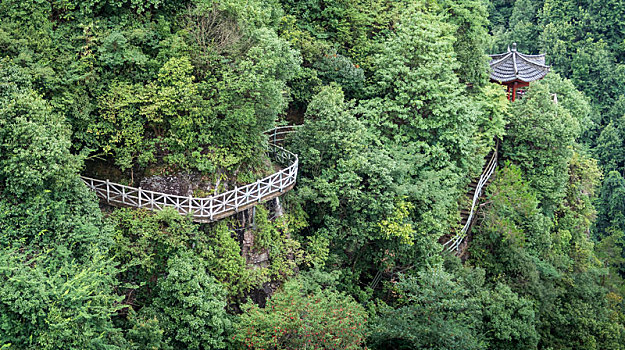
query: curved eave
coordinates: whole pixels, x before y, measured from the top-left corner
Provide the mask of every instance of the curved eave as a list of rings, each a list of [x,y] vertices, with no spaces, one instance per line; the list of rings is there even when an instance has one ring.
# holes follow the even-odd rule
[[[517,76],[513,76],[508,78],[501,78],[495,77],[491,74],[490,78],[492,82],[497,82],[502,84],[505,83],[516,82],[514,81],[529,83],[542,79],[547,75],[549,71],[545,71],[541,73],[541,74],[531,78],[525,78]]]
[[[528,83],[544,78],[550,70],[550,66],[544,64],[545,55],[527,55],[521,54],[515,51],[512,51],[507,53],[490,56],[494,58],[490,63],[491,72],[490,75],[491,80],[506,83],[517,81]]]
[[[533,56],[521,54],[517,54],[516,56],[526,63],[540,69],[540,68],[549,70],[548,69],[551,67],[544,64],[544,58],[545,60],[544,54],[542,55],[537,55]]]
[[[491,68],[496,67],[503,63],[513,55],[513,53],[511,52],[509,52],[505,54],[493,55],[489,55],[493,58],[490,63]]]

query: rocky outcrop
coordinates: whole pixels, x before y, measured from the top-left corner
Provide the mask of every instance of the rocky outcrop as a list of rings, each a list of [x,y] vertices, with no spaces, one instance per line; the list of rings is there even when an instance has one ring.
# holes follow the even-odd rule
[[[265,248],[258,249],[254,244],[256,228],[254,220],[255,218],[255,207],[243,211],[237,214],[236,218],[241,228],[236,230],[238,239],[241,245],[241,254],[246,260],[249,269],[269,268],[271,262],[271,258],[269,250]],[[269,281],[264,283],[261,287],[251,291],[250,296],[256,303],[263,307],[267,299],[280,287],[280,282],[276,281]],[[269,208],[271,217],[275,219],[283,215],[283,210],[279,198],[276,198],[265,204]]]
[[[142,178],[139,185],[142,189],[169,194],[183,196],[188,196],[203,197],[212,195],[221,192],[228,191],[232,186],[227,182],[220,182],[214,183],[206,179],[206,177],[196,174],[189,174],[182,173],[174,175],[155,175]]]

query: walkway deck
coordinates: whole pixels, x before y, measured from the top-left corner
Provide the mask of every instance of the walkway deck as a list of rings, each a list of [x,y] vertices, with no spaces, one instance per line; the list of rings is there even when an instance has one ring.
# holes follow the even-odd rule
[[[268,150],[269,157],[286,167],[275,173],[257,181],[214,196],[200,198],[189,196],[181,196],[146,190],[98,179],[82,176],[81,178],[89,188],[95,191],[97,195],[111,205],[118,206],[142,208],[152,210],[162,210],[167,207],[175,208],[181,215],[191,215],[195,222],[205,223],[219,220],[235,214],[240,211],[250,208],[260,203],[277,197],[292,189],[297,179],[299,160],[297,155],[279,146],[287,135],[296,129],[292,127],[279,127],[266,132],[270,139]]]

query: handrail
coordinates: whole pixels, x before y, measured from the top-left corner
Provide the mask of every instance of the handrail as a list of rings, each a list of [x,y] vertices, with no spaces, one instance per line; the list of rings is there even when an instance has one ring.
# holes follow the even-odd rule
[[[266,131],[271,140],[268,146],[269,156],[278,162],[289,166],[275,173],[257,181],[220,194],[202,198],[174,195],[132,187],[104,180],[81,176],[82,181],[101,198],[111,205],[143,208],[151,210],[162,210],[167,207],[173,207],[182,215],[192,215],[194,222],[213,222],[254,206],[263,201],[275,198],[292,189],[296,182],[299,163],[298,156],[278,145],[286,139],[286,134],[295,131],[291,126],[291,131],[287,131],[287,127],[279,127]]]
[[[265,134],[269,136],[270,143],[276,144],[284,142],[287,136],[292,133],[297,131],[302,125],[289,125],[287,126],[280,126],[266,131]]]
[[[454,251],[458,251],[460,245],[463,241],[468,231],[472,224],[474,217],[478,200],[481,196],[483,190],[494,171],[497,165],[499,140],[497,143],[492,155],[484,169],[483,173],[481,175],[474,194],[469,215],[465,224],[462,228],[459,233],[443,245],[447,251],[451,252]]]

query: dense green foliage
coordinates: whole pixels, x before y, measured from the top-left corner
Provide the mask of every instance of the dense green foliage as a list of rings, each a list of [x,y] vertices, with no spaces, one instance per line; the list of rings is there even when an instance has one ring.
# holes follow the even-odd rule
[[[3,82],[0,88],[0,141],[2,152],[0,156],[1,190],[0,201],[0,342],[4,345],[12,345],[24,348],[56,349],[65,347],[97,349],[115,343],[121,332],[112,325],[111,316],[120,308],[116,305],[119,299],[112,289],[118,284],[114,277],[116,269],[110,262],[109,249],[112,243],[110,228],[104,224],[94,196],[82,185],[77,173],[83,158],[70,152],[70,132],[61,115],[53,111],[48,102],[33,90],[27,73],[17,68],[2,64],[0,68]]]
[[[220,349],[226,346],[226,335],[230,327],[230,323],[225,310],[226,303],[224,290],[214,277],[210,276],[201,262],[196,260],[192,254],[186,253],[170,258],[168,262],[167,278],[159,280],[155,293],[156,297],[150,306],[142,309],[141,313],[155,317],[163,327],[165,341],[176,349]]]
[[[625,9],[619,1],[521,0],[348,1],[296,0],[158,0],[0,1],[0,349],[337,349],[625,349]],[[203,196],[249,182],[277,168],[265,155],[266,130],[282,124],[302,124],[286,141],[286,147],[299,155],[298,185],[286,195],[215,223],[199,224],[171,209],[158,212],[101,206],[79,179],[81,172],[143,187],[143,179],[189,179],[203,184],[189,191]],[[509,103],[502,86],[488,82],[488,53],[501,53],[515,40],[523,53],[546,52],[551,71],[545,79],[533,83],[517,102]],[[499,166],[480,203],[462,260],[444,252],[440,243],[459,230],[460,212],[467,208],[467,185],[481,174],[484,158],[499,143]]]
[[[283,290],[275,294],[263,310],[254,304],[246,305],[234,338],[242,347],[251,348],[303,349],[307,348],[330,349],[357,349],[362,348],[365,338],[367,314],[363,307],[356,302],[350,297],[329,288],[322,289],[315,281],[308,278],[295,278],[283,285]],[[326,279],[332,280],[332,276],[322,276]]]

